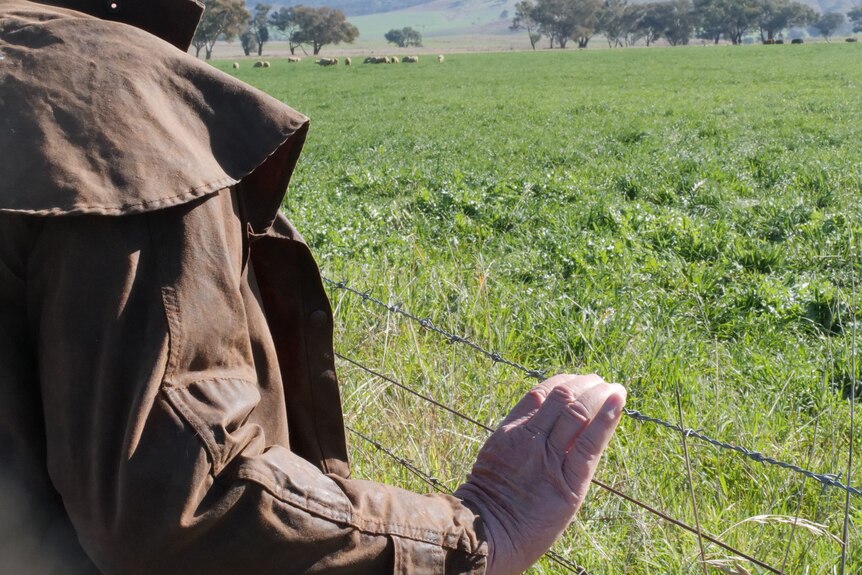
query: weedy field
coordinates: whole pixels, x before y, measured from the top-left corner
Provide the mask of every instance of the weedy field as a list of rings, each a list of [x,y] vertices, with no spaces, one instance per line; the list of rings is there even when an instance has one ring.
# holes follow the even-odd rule
[[[311,132],[284,207],[317,254],[325,277],[345,282],[533,369],[600,373],[629,387],[629,407],[676,424],[682,423],[712,437],[846,481],[851,434],[851,393],[860,380],[859,336],[862,270],[862,52],[857,44],[809,45],[448,55],[443,65],[424,57],[418,65],[358,65],[329,68],[275,61],[270,69],[243,67],[235,74],[312,117]],[[845,491],[689,437],[690,481],[680,433],[625,416],[597,478],[694,526],[693,490],[702,530],[788,574],[840,573]],[[342,289],[332,289],[339,352],[493,426],[533,383],[519,371],[492,361]],[[346,362],[339,361],[348,424],[453,488],[464,478],[485,432]],[[697,537],[595,486],[577,520],[554,550],[596,574],[702,574]],[[429,487],[370,443],[350,434],[356,476],[428,491]],[[705,541],[708,573],[767,573],[765,569]],[[862,572],[862,497],[851,496],[846,574]],[[862,487],[858,423],[851,484]],[[534,573],[566,573],[570,570],[548,559]]]

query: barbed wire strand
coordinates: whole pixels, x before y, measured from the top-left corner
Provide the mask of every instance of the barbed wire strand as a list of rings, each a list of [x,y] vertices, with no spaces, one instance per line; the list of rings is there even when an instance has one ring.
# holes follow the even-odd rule
[[[855,412],[857,376],[856,368],[857,354],[857,322],[853,313],[854,319],[851,334],[851,352],[849,408],[849,438],[846,479],[849,484],[852,476],[855,427]],[[850,510],[850,496],[845,494],[844,518],[842,530],[842,550],[840,568],[840,575],[845,575],[849,544]],[[850,263],[851,271],[855,263],[855,237],[851,227],[850,232]],[[857,293],[857,284],[856,275],[851,272],[851,305],[854,305]]]
[[[683,427],[662,419],[646,415],[636,409],[624,408],[624,414],[641,423],[652,423],[710,444],[720,449],[732,451],[761,464],[774,466],[803,475],[824,485],[842,490],[856,496],[862,496],[862,489],[843,483],[837,474],[825,474],[817,473],[787,462],[781,461],[745,447],[721,441],[708,436],[697,430]],[[504,357],[498,352],[489,350],[465,337],[450,332],[434,325],[430,318],[421,318],[403,309],[400,304],[388,304],[374,297],[367,292],[360,291],[350,286],[344,281],[335,281],[322,275],[322,281],[334,288],[359,296],[362,300],[384,308],[393,313],[400,315],[417,323],[425,329],[443,336],[451,343],[465,345],[496,363],[507,365],[522,372],[529,377],[541,381],[545,376],[545,370],[532,369]]]
[[[593,478],[591,482],[601,488],[653,514],[670,523],[702,538],[773,573],[781,575],[781,571],[731,546],[701,530],[672,517],[666,513],[659,510],[597,479]],[[424,400],[428,401],[437,407],[444,407],[441,403],[401,383],[370,368],[355,360],[346,357],[340,354],[335,354],[341,359],[348,362],[363,371],[399,387]],[[481,423],[453,408],[446,406],[445,410],[456,416],[475,425],[488,432],[494,432],[493,428]],[[405,466],[409,470],[422,472],[413,464],[409,462]],[[431,475],[432,485],[444,485]],[[388,453],[386,449],[380,446],[381,451]],[[362,435],[352,429],[348,428],[353,432]],[[395,455],[395,460],[401,463]]]
[[[349,426],[345,426],[347,430],[356,435],[362,439],[406,469],[415,476],[436,490],[450,495],[455,492],[444,483],[437,478],[423,470],[409,460],[397,455],[391,450],[386,448],[382,444],[368,436]],[[544,554],[554,562],[567,568],[578,575],[590,575],[590,572],[585,568],[555,552],[550,550]]]

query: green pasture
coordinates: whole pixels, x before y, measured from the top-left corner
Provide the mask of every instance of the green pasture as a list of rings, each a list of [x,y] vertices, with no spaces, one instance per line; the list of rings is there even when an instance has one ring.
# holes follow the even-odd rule
[[[448,55],[443,65],[423,56],[419,64],[318,67],[309,59],[295,65],[276,60],[268,70],[244,66],[235,74],[312,117],[311,130],[284,207],[315,252],[325,275],[409,310],[524,365],[555,371],[595,372],[629,387],[629,407],[678,424],[677,389],[686,427],[819,472],[846,476],[850,429],[850,392],[862,369],[853,341],[860,318],[862,267],[862,45],[840,43],[793,46],[705,47]],[[688,438],[693,485],[702,529],[789,574],[839,573],[845,493]],[[337,289],[331,293],[336,317],[336,349],[492,426],[532,384],[526,377]],[[345,363],[340,363],[347,422],[454,488],[462,481],[485,433]],[[701,574],[697,538],[594,486],[578,519],[555,550],[596,574]],[[680,434],[625,418],[597,475],[601,480],[690,524],[695,524]],[[427,492],[428,487],[362,440],[351,435],[355,475]],[[763,569],[707,543],[708,573],[766,573]],[[862,499],[853,497],[846,574],[862,572]],[[852,485],[862,486],[858,424]],[[546,560],[533,572],[547,574],[568,572]]]

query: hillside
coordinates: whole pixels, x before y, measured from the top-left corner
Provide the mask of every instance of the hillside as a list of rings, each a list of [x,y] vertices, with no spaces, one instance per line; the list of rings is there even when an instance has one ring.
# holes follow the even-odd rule
[[[437,48],[445,49],[445,37],[454,42],[456,38],[469,39],[472,46],[480,37],[502,49],[527,49],[529,45],[524,34],[509,30],[517,0],[305,0],[299,3],[311,6],[330,6],[343,10],[360,31],[359,45],[370,48],[380,45],[385,46],[383,39],[385,33],[394,28],[412,27],[418,31]],[[833,11],[845,13],[854,6],[855,0],[801,0],[822,13]],[[297,2],[276,2],[274,6],[293,5]],[[492,38],[504,39],[504,43],[498,45],[499,41]],[[629,0],[636,3],[649,0]],[[257,2],[248,1],[250,7]]]
[[[274,7],[289,6],[300,4],[313,7],[319,7],[326,6],[336,8],[342,10],[348,17],[379,13],[383,13],[406,8],[426,2],[426,0],[305,0],[297,2],[270,2]],[[259,2],[250,0],[247,0],[247,4],[250,9]]]
[[[517,0],[434,0],[425,3],[389,12],[353,17],[349,19],[360,29],[361,35],[368,37],[381,37],[392,28],[412,27],[422,33],[423,37],[485,34],[512,34],[509,29]]]

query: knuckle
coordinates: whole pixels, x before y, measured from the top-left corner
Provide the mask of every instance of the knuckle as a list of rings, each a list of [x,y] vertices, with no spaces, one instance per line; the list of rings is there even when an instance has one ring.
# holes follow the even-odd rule
[[[577,439],[573,447],[574,454],[579,458],[581,462],[587,463],[591,463],[596,460],[601,456],[603,449],[594,439],[587,434],[583,434]]]
[[[589,409],[580,399],[576,399],[568,404],[568,407],[570,411],[572,416],[578,419],[587,420],[591,420],[591,414]]]

